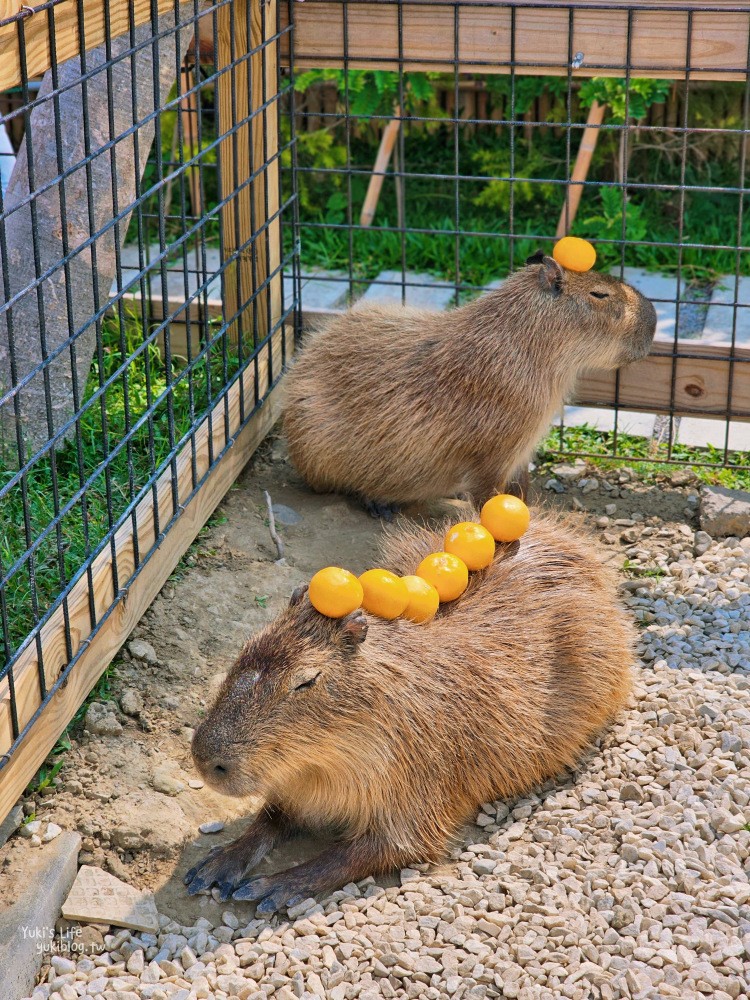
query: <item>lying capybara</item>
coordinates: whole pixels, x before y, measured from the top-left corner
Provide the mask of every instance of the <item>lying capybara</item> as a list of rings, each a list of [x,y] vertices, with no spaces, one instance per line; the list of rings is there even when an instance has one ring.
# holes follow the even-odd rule
[[[653,305],[635,289],[607,274],[566,271],[552,258],[538,254],[497,289],[460,308],[442,312],[398,306],[354,306],[308,340],[285,378],[284,430],[293,463],[308,484],[318,492],[336,491],[358,495],[373,514],[390,515],[399,504],[470,494],[478,505],[514,481],[524,484],[532,452],[571,393],[582,369],[614,369],[648,355],[657,321]]]
[[[569,521],[533,510],[531,525],[521,542],[499,546],[491,567],[471,575],[469,589],[454,603],[442,605],[434,621],[420,626],[405,620],[386,621],[360,611],[335,621],[315,612],[303,587],[296,591],[287,610],[246,644],[192,742],[193,759],[207,783],[231,796],[261,795],[267,804],[245,834],[192,869],[185,878],[191,894],[217,884],[223,898],[260,901],[258,912],[270,912],[293,901],[393,868],[440,860],[457,828],[475,815],[481,803],[514,796],[574,766],[600,729],[612,719],[630,692],[633,628],[616,602],[614,574],[601,564],[589,540]],[[337,832],[338,842],[315,859],[271,877],[248,877],[271,848],[298,829]],[[401,528],[387,541],[382,563],[399,573],[411,573],[426,554],[440,549],[443,535],[422,527]]]

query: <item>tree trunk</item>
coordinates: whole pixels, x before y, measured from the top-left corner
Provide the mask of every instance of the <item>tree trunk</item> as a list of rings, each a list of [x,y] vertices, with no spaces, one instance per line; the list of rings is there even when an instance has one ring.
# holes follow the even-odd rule
[[[15,465],[43,446],[74,415],[74,385],[80,406],[96,344],[96,323],[79,332],[107,302],[116,272],[116,242],[123,243],[131,213],[96,238],[94,251],[78,248],[136,199],[136,175],[141,178],[154,140],[154,119],[138,127],[138,164],[133,136],[121,139],[112,150],[94,156],[88,169],[78,165],[85,159],[84,122],[88,128],[91,154],[132,127],[164,103],[176,78],[176,47],[174,37],[167,35],[154,46],[146,46],[111,66],[111,89],[103,65],[108,57],[104,45],[85,54],[85,71],[98,70],[85,86],[81,84],[81,61],[78,56],[58,66],[60,150],[55,139],[55,101],[47,96],[52,92],[52,71],[46,72],[38,98],[49,98],[33,109],[4,201],[6,256],[0,262],[0,271],[8,276],[10,297],[21,296],[7,309],[5,290],[0,282],[0,451],[6,464]],[[1,396],[30,375],[18,396],[23,445],[19,456],[15,399]],[[128,32],[110,43],[113,59],[130,50],[131,40]],[[179,31],[180,65],[193,35],[193,24]],[[135,28],[135,46],[153,38],[152,22]],[[158,17],[157,32],[168,32],[175,24],[173,10]],[[42,371],[35,371],[44,358],[62,347],[61,354]],[[69,276],[59,263],[65,256],[64,227],[68,253],[78,250],[68,263]],[[158,93],[154,94],[154,55],[159,59]],[[186,18],[195,9],[191,1],[179,8]],[[60,168],[73,171],[64,181],[58,181]],[[64,185],[66,219],[62,218],[61,189]],[[37,284],[35,279],[53,267],[54,272]],[[59,447],[73,432],[72,428],[56,442]],[[29,146],[32,152],[33,176],[29,175]],[[16,370],[11,378],[11,343]],[[108,123],[112,101],[113,133]],[[40,270],[35,271],[35,246]]]

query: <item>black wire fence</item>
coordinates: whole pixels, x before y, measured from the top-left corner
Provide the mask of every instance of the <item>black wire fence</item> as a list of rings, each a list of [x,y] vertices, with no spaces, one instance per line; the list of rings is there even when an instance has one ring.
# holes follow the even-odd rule
[[[295,267],[290,248],[295,207],[289,170],[294,146],[290,76],[281,70],[281,46],[286,34],[276,3],[205,2],[72,4],[51,0],[0,22],[0,80],[10,84],[0,98],[0,178],[0,626],[0,790],[7,789],[14,758],[44,730],[47,743],[35,756],[38,766],[72,712],[41,720],[74,675],[86,693],[107,661],[85,670],[82,660],[97,634],[125,608],[137,582],[161,557],[193,501],[241,435],[266,409],[293,341]],[[45,70],[30,70],[40,32],[50,46]],[[201,523],[179,542],[183,550]]]
[[[626,276],[656,302],[660,325],[652,357],[614,376],[583,379],[577,410],[568,411],[548,448],[562,453],[750,468],[750,218],[745,210],[750,102],[750,4],[588,3],[502,0],[153,0],[143,3],[49,0],[0,22],[0,815],[10,807],[208,514],[205,485],[235,473],[277,415],[275,390],[302,319],[329,314],[358,299],[391,299],[447,308],[483,291],[566,231],[594,241],[601,266]]]

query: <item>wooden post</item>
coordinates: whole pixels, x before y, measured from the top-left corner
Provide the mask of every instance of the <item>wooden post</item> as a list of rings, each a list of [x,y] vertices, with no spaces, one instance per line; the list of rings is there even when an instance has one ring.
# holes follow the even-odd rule
[[[181,96],[180,105],[184,135],[184,149],[186,159],[191,159],[199,154],[198,127],[198,117],[200,110],[198,93],[193,91],[196,77],[191,64],[186,61],[182,68]],[[196,164],[187,168],[187,174],[192,215],[199,219],[203,214],[203,210],[200,183],[200,166]],[[194,57],[198,58],[197,50]]]
[[[221,210],[222,247],[225,261],[229,261],[223,276],[224,318],[229,324],[230,341],[237,343],[241,328],[245,342],[253,345],[264,338],[281,312],[281,282],[279,274],[260,292],[256,292],[279,266],[280,250],[278,167],[278,105],[273,99],[277,91],[277,56],[275,43],[263,44],[276,30],[276,0],[236,0],[219,8],[217,51],[219,129],[226,136],[220,144],[221,198],[227,202]],[[243,317],[244,311],[252,300],[252,319]],[[270,106],[259,111],[269,101]]]
[[[556,238],[564,237],[571,227],[575,218],[583,190],[583,184],[574,182],[582,182],[586,180],[595,148],[598,141],[600,130],[597,126],[601,125],[606,108],[606,104],[593,101],[589,111],[586,128],[584,130],[571,177],[571,183],[567,188],[566,201],[562,209],[556,232]]]
[[[360,226],[368,226],[372,223],[381,192],[389,161],[393,151],[401,124],[401,108],[397,106],[394,112],[394,117],[385,127],[374,165],[360,218]]]

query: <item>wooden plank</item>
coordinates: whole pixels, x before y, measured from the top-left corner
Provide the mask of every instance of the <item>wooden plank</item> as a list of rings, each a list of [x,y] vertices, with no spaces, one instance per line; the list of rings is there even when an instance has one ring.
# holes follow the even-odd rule
[[[238,313],[241,300],[248,301],[257,282],[253,273],[252,246],[249,242],[253,233],[251,201],[251,188],[248,184],[238,191],[239,185],[246,180],[250,162],[250,124],[249,60],[242,55],[249,51],[248,4],[259,0],[236,0],[231,6],[226,5],[217,12],[217,71],[224,71],[216,80],[219,133],[227,136],[219,143],[218,156],[220,171],[220,197],[225,203],[220,212],[222,259],[229,261],[222,278],[222,293],[227,322]],[[235,320],[229,327],[230,339],[235,344],[239,335],[238,324]],[[245,337],[250,314],[243,318],[242,331]],[[244,244],[248,244],[235,260],[230,259]]]
[[[750,349],[736,347],[732,355],[729,346],[692,344],[688,341],[680,341],[679,352],[697,356],[692,358],[675,357],[665,344],[656,343],[651,353],[646,359],[620,370],[618,394],[614,372],[589,372],[579,382],[575,400],[578,405],[603,405],[659,413],[670,413],[727,419],[727,406],[731,406],[731,420],[750,421]],[[674,365],[674,395],[672,403],[672,381]],[[732,365],[730,357],[737,359]]]
[[[224,314],[228,321],[253,295],[252,312],[242,320],[242,336],[251,345],[266,336],[272,316],[279,314],[281,303],[281,276],[277,274],[268,288],[254,294],[280,265],[279,219],[271,222],[263,232],[263,221],[274,216],[279,206],[279,166],[274,157],[278,149],[277,45],[266,41],[276,33],[276,0],[235,0],[234,5],[219,10],[217,47],[219,67],[232,67],[217,80],[220,133],[230,132],[234,121],[241,126],[219,144],[222,200],[229,199],[221,211],[223,258],[229,262],[223,277]],[[248,11],[250,15],[250,58],[238,61],[237,54],[248,50]],[[230,325],[230,340],[237,342],[240,325],[238,321]],[[239,190],[250,172],[254,179]],[[234,31],[234,54],[231,45],[230,24]],[[249,106],[258,111],[251,115]]]
[[[628,8],[633,8],[630,56],[632,75],[676,79],[685,77],[688,32],[691,38],[689,59],[691,79],[745,80],[746,74],[750,13],[732,11],[732,2],[718,0],[708,12],[700,2],[665,2],[650,10],[638,10],[637,0],[626,0],[612,10],[594,0],[579,0],[573,14],[572,53],[583,52],[583,64],[572,71],[574,77],[623,76],[628,57]],[[463,72],[509,73],[511,57],[511,24],[515,20],[515,61],[518,74],[539,75],[568,75],[569,9],[539,0],[534,6],[485,6],[467,1],[460,6],[444,3],[407,3],[402,4],[403,68],[408,71],[424,70],[453,72],[457,59]],[[294,68],[344,67],[344,18],[348,18],[348,66],[353,69],[399,69],[398,4],[376,2],[344,4],[330,0],[309,0],[294,6]],[[289,61],[289,36],[282,40],[283,60]],[[455,10],[458,17],[458,51],[456,47]],[[288,12],[282,4],[282,25]]]
[[[129,587],[126,599],[120,600],[83,653],[67,679],[44,708],[28,737],[21,743],[0,775],[0,815],[5,816],[35,773],[83,700],[168,578],[170,573],[280,414],[280,395],[277,387],[272,390],[262,406],[239,433],[241,392],[239,380],[228,393],[229,435],[236,434],[236,441],[211,471],[192,499],[187,500],[193,488],[191,446],[187,444],[176,458],[178,501],[187,505],[158,548]],[[22,653],[14,668],[17,708],[22,729],[40,705],[36,646],[32,642]],[[52,686],[67,662],[64,615],[60,607],[41,631],[47,686]],[[226,437],[225,400],[220,401],[198,428],[195,435],[198,476],[204,475],[209,469],[209,435],[216,453],[224,447]],[[73,653],[77,652],[90,633],[88,582],[85,575],[72,590],[68,605]],[[109,608],[114,598],[109,546],[97,558],[92,567],[94,600],[99,617]],[[134,569],[134,537],[131,519],[115,535],[119,579],[126,582]],[[153,500],[150,493],[136,508],[137,535],[141,553],[147,551],[155,541]],[[0,680],[0,755],[6,753],[12,744],[8,679]],[[157,482],[159,520],[162,527],[173,515],[171,469],[167,469]],[[246,409],[256,398],[254,365],[250,365],[241,379]],[[281,364],[283,333],[279,329],[261,353],[273,353],[275,367]],[[259,400],[268,389],[267,365],[261,357],[259,367]]]
[[[77,55],[80,49],[80,40],[77,3],[67,2],[23,18],[23,35],[25,42],[26,70],[29,78],[43,75],[51,65],[50,36],[50,22],[54,33],[57,61],[61,63]],[[16,22],[0,27],[0,91],[20,85],[22,78],[19,46],[20,32]],[[129,8],[132,7],[135,27],[151,20],[153,0],[108,0],[111,37],[117,37],[130,29]],[[83,0],[85,49],[95,48],[105,40],[105,4],[100,0]],[[0,22],[18,14],[22,4],[17,0],[0,0]],[[159,14],[174,9],[174,0],[154,0]]]

